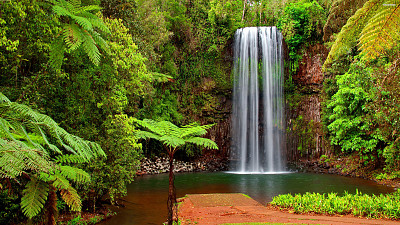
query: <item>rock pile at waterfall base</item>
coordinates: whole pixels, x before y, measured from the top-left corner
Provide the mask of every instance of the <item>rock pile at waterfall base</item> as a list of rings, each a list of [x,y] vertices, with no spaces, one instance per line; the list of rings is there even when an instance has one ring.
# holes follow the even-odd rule
[[[215,157],[206,157],[208,158],[203,158],[194,162],[187,162],[176,160],[174,159],[174,173],[181,172],[197,172],[206,171],[211,172],[220,171],[224,171],[228,169],[228,165],[227,160],[222,159]],[[167,173],[169,170],[169,162],[168,158],[162,157],[155,157],[151,159],[149,158],[144,158],[141,160],[141,164],[139,169],[137,173],[138,175]]]

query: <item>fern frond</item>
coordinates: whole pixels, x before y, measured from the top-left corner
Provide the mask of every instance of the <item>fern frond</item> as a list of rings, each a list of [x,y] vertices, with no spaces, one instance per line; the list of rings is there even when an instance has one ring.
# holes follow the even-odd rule
[[[66,163],[71,164],[69,163],[76,164],[80,164],[88,161],[84,158],[78,155],[66,154],[68,155],[60,155],[56,156],[54,162],[57,163]]]
[[[185,144],[185,140],[182,139],[178,137],[169,135],[165,135],[161,137],[160,136],[159,140],[169,147],[175,148],[179,146],[181,146]]]
[[[67,46],[70,50],[75,50],[80,47],[80,46],[82,43],[82,39],[81,34],[82,32],[79,27],[75,24],[69,24],[63,27],[63,37],[65,42]]]
[[[80,198],[77,192],[74,188],[70,187],[71,188],[61,190],[61,192],[60,193],[62,198],[69,207],[70,207],[71,211],[81,211],[82,203]]]
[[[76,6],[78,14],[86,12],[95,11],[96,11],[96,12],[101,10],[101,7],[97,5],[93,5],[83,6],[78,5],[80,6]]]
[[[11,102],[1,91],[0,94],[0,103],[10,103]]]
[[[189,136],[201,136],[206,134],[208,129],[215,125],[213,124],[203,125],[201,126],[193,124],[189,125],[188,125],[184,127],[183,126],[183,131],[180,137],[183,138],[185,138]]]
[[[88,12],[82,12],[81,15],[82,16],[88,19],[92,24],[92,26],[99,29],[103,32],[108,34],[112,34],[111,33],[109,29],[107,26],[100,18],[93,14]]]
[[[62,128],[52,119],[49,116],[39,113],[24,105],[13,102],[5,105],[0,103],[0,105],[6,112],[4,119],[8,121],[11,125],[18,129],[11,131],[17,133],[22,136],[26,135],[25,128],[37,135],[41,136],[43,141],[48,147],[48,148],[57,153],[61,154],[62,152],[57,146],[49,142],[47,136],[53,137],[59,146],[63,146],[68,151],[78,155],[88,160],[93,157],[101,156],[105,156],[104,152],[98,144],[84,140],[81,138],[68,133]],[[4,128],[0,128],[0,134],[8,131],[6,130],[1,119],[0,124]],[[23,124],[20,123],[22,119]]]
[[[2,174],[1,177],[14,178],[19,177],[23,171],[47,172],[53,169],[53,164],[49,160],[49,156],[42,152],[35,149],[32,149],[25,145],[21,142],[11,141],[7,141],[0,138],[0,170]]]
[[[82,44],[84,52],[87,54],[92,63],[96,65],[96,66],[99,65],[100,61],[100,53],[93,38],[92,37],[89,33],[88,31],[84,31],[85,33],[85,35],[83,35],[83,42]]]
[[[92,30],[93,28],[92,23],[86,18],[79,16],[73,15],[70,17],[84,29],[87,30]]]
[[[81,169],[75,167],[67,166],[59,166],[59,168],[60,174],[68,179],[72,180],[74,182],[79,184],[88,183],[90,182],[90,175],[86,172]]]
[[[213,126],[213,124],[200,126],[196,124],[191,124],[180,128],[168,121],[162,121],[158,122],[151,120],[146,119],[144,120],[133,120],[138,124],[148,131],[139,131],[135,133],[135,136],[140,139],[143,138],[153,138],[162,142],[166,146],[177,149],[176,148],[184,145],[187,143],[197,144],[204,147],[216,149],[217,145],[212,141],[208,139],[204,138],[196,137],[197,136],[201,136],[205,134],[209,128]]]
[[[358,10],[352,17],[351,16],[344,27],[341,30],[336,39],[333,45],[323,66],[323,69],[325,69],[335,61],[344,55],[345,55],[350,51],[352,47],[356,45],[360,33],[367,23],[369,19],[373,16],[375,11],[381,6],[383,0],[370,0],[365,3],[363,7]]]
[[[218,147],[215,142],[211,140],[206,138],[196,137],[191,137],[193,138],[186,139],[186,142],[190,143],[207,148],[214,149],[218,149]]]
[[[47,199],[47,196],[49,191],[49,187],[47,183],[41,181],[34,178],[32,178],[27,184],[24,190],[23,191],[23,195],[21,199],[21,205],[23,213],[30,219],[37,215],[40,212],[44,205]]]
[[[140,130],[136,132],[135,133],[135,137],[138,139],[152,139],[159,140],[160,136],[151,132],[146,131],[142,131]]]
[[[50,46],[49,57],[49,64],[52,69],[56,70],[56,71],[60,69],[64,58],[65,47],[63,41],[62,37],[60,36],[54,40]]]
[[[81,5],[81,0],[69,0],[69,3],[75,8],[79,8]]]
[[[91,32],[90,32],[94,41],[96,42],[96,44],[108,54],[110,54],[110,51],[109,46],[105,40],[100,36],[100,34],[94,31],[93,31]]]
[[[400,2],[395,7],[381,6],[376,15],[369,20],[367,24],[362,31],[361,35],[359,40],[360,48],[364,54],[364,59],[371,60],[391,49],[395,46],[400,39]]]
[[[69,13],[71,12],[69,11],[65,8],[58,5],[54,5],[53,7],[53,11],[56,15],[61,16],[67,16],[69,17],[73,15],[74,14]]]

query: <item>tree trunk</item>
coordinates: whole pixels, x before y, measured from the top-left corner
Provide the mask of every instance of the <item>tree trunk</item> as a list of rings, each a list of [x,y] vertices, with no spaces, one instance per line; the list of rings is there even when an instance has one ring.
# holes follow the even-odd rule
[[[174,183],[174,176],[173,171],[174,167],[173,162],[173,157],[174,153],[170,151],[169,156],[169,192],[167,204],[168,206],[168,225],[172,225],[174,220],[175,221],[177,220],[176,205],[176,193]]]
[[[46,207],[47,215],[47,224],[50,225],[56,225],[57,207],[57,200],[56,189],[51,183],[48,197],[48,199]]]

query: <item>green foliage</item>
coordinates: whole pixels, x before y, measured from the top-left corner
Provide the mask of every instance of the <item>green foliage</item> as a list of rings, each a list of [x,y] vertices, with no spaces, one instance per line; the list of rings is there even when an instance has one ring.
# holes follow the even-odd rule
[[[339,33],[342,28],[346,23],[349,18],[354,15],[357,10],[362,7],[367,0],[334,0],[329,10],[329,14],[326,22],[323,29],[324,36],[323,39],[326,43],[334,40],[335,34]]]
[[[392,49],[397,46],[400,41],[400,30],[399,26],[400,22],[400,4],[396,1],[381,1],[377,4],[381,4],[381,5],[374,14],[374,15],[368,22],[361,32],[359,40],[360,44],[360,48],[362,52],[365,59],[370,60],[374,59],[378,56],[383,55],[388,51]]]
[[[270,204],[279,207],[292,209],[295,213],[307,213],[312,212],[322,214],[327,214],[331,215],[338,214],[352,214],[355,216],[363,216],[373,218],[400,219],[400,213],[399,209],[400,205],[400,191],[395,192],[390,194],[370,195],[363,194],[357,191],[357,193],[353,195],[346,192],[343,196],[340,196],[336,193],[323,194],[315,193],[298,194],[294,195],[289,194],[276,196]]]
[[[18,223],[18,217],[21,216],[22,217],[20,210],[20,200],[17,195],[13,194],[11,194],[6,190],[1,189],[3,190],[0,190],[0,223],[3,224]]]
[[[290,68],[293,68],[294,72],[297,70],[299,61],[301,57],[301,49],[305,46],[307,46],[309,42],[313,41],[317,41],[321,39],[322,35],[322,29],[325,22],[325,12],[321,5],[316,1],[303,0],[294,3],[290,3],[285,6],[283,14],[278,18],[277,26],[282,33],[289,48],[289,55],[294,65]]]
[[[349,19],[338,35],[324,64],[325,69],[330,67],[334,63],[349,52],[356,46],[358,41],[359,41],[363,55],[368,60],[373,59],[382,54],[395,47],[399,40],[398,22],[399,18],[398,14],[399,4],[395,1],[373,0],[369,0]],[[390,6],[390,4],[394,4],[394,6]]]
[[[137,143],[135,135],[136,130],[133,123],[134,119],[123,114],[108,117],[103,126],[106,130],[106,135],[100,139],[100,142],[107,154],[107,159],[102,158],[93,163],[88,164],[87,167],[92,173],[92,178],[93,182],[89,188],[94,188],[99,198],[105,195],[109,197],[112,202],[117,198],[126,195],[127,192],[126,185],[133,181],[141,158],[141,144]]]
[[[41,70],[44,64],[48,62],[47,54],[50,42],[59,31],[57,19],[54,15],[48,13],[49,9],[47,5],[43,5],[41,0],[15,0],[11,1],[1,1],[0,31],[0,63],[1,77],[0,81],[1,89],[0,91],[6,94],[13,100],[18,98],[19,94],[16,89],[20,82]],[[14,89],[7,89],[12,86]]]
[[[21,206],[23,210],[23,213],[29,218],[31,218],[35,216],[39,213],[47,199],[47,197],[49,189],[48,185],[45,183],[41,182],[34,178],[32,178],[27,184],[25,189],[24,189],[22,198],[21,199]]]
[[[169,153],[175,153],[178,148],[186,144],[193,144],[208,148],[214,149],[218,149],[216,143],[210,139],[198,137],[206,134],[207,130],[208,129],[213,126],[213,124],[200,126],[196,124],[192,124],[184,126],[180,128],[170,122],[166,121],[162,121],[158,122],[152,120],[146,119],[144,120],[135,120],[135,122],[149,131],[137,131],[134,135],[140,139],[146,139],[148,138],[155,139],[163,143],[167,148]]]
[[[357,64],[353,64],[348,73],[337,77],[338,90],[332,97],[332,99],[327,106],[327,108],[330,112],[327,124],[327,128],[331,134],[331,143],[335,145],[340,145],[343,151],[351,152],[356,151],[361,154],[368,155],[376,150],[377,145],[382,138],[378,135],[371,135],[373,123],[370,119],[373,112],[370,111],[367,106],[371,101],[374,95],[373,88],[373,80],[371,79],[373,72],[372,68],[366,67],[360,60]]]
[[[40,213],[47,199],[50,187],[54,187],[61,192],[61,197],[73,211],[81,211],[81,201],[79,196],[67,179],[69,179],[79,184],[90,182],[90,176],[83,170],[70,166],[63,165],[56,162],[53,157],[56,155],[71,154],[79,157],[70,157],[79,162],[87,162],[95,157],[106,155],[98,144],[84,140],[79,137],[69,134],[65,130],[58,126],[56,122],[46,115],[38,113],[27,106],[9,101],[7,97],[0,92],[0,174],[1,182],[11,182],[11,180],[22,181],[28,178],[26,185],[22,193],[21,204],[22,211],[28,218],[32,218]],[[60,161],[68,161],[67,156],[57,158]]]
[[[64,53],[66,48],[70,51],[74,51],[81,47],[94,65],[99,65],[101,58],[100,48],[108,52],[108,45],[98,32],[98,30],[109,34],[110,32],[108,28],[103,22],[103,21],[90,11],[97,11],[101,8],[96,5],[81,6],[81,1],[79,0],[70,1],[64,0],[49,0],[54,4],[52,8],[54,13],[61,18],[61,21],[65,21],[60,36],[52,43],[49,56],[50,56],[49,62],[51,67],[57,70],[61,67],[64,57]]]

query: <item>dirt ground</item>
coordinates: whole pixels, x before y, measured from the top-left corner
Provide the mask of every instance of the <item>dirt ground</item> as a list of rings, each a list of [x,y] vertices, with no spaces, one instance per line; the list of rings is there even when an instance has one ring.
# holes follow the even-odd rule
[[[333,225],[346,224],[363,225],[361,224],[386,225],[400,225],[400,221],[381,220],[375,219],[360,218],[349,215],[343,216],[306,215],[280,211],[271,207],[266,207],[247,196],[239,194],[196,194],[188,195],[184,198],[180,199],[179,210],[178,214],[182,225],[215,225],[227,223],[267,222],[278,223],[313,224],[331,224]]]

